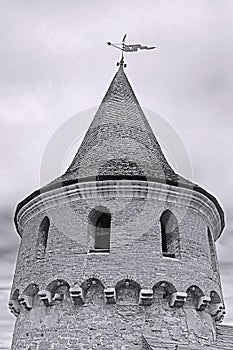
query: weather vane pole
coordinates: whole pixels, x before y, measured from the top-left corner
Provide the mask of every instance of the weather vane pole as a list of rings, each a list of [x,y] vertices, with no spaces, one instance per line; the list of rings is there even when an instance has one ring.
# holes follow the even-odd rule
[[[112,46],[122,51],[122,54],[120,62],[117,62],[118,67],[120,65],[125,67],[127,66],[124,62],[124,52],[136,52],[139,50],[150,50],[156,48],[155,46],[147,46],[139,44],[125,44],[125,40],[127,35],[126,33],[123,38],[121,43],[115,43],[107,42],[107,45]]]

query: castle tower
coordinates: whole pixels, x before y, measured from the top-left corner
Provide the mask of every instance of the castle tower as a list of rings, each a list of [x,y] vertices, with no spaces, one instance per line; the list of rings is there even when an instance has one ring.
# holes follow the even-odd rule
[[[102,349],[107,350],[186,349],[225,349],[218,336],[224,329],[218,326],[225,312],[215,248],[215,243],[224,228],[223,212],[216,199],[205,190],[176,174],[167,162],[129,83],[121,64],[97,112],[73,161],[66,173],[45,187],[29,196],[18,205],[15,216],[15,222],[21,241],[9,305],[12,313],[17,317],[11,350],[75,350]]]

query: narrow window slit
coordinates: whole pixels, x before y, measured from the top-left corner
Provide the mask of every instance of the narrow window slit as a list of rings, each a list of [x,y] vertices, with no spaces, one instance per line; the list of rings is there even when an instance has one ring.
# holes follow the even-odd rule
[[[162,254],[164,257],[175,258],[179,257],[180,253],[180,242],[179,233],[178,222],[175,216],[170,210],[167,210],[162,213],[160,220],[161,228],[161,236]]]
[[[45,256],[47,245],[48,236],[50,224],[50,221],[48,217],[46,216],[45,216],[40,225],[37,239],[36,252],[36,257],[39,259],[43,258]]]

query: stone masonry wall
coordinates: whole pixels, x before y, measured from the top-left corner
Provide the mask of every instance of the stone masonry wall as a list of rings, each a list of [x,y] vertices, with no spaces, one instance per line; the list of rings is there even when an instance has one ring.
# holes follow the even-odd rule
[[[119,198],[112,194],[105,198],[81,199],[42,211],[27,222],[24,228],[12,291],[19,289],[19,295],[24,294],[26,287],[31,284],[36,284],[40,290],[47,289],[51,282],[60,279],[66,282],[69,287],[89,285],[85,289],[85,304],[74,306],[68,290],[63,296],[65,300],[54,300],[51,305],[45,306],[38,295],[34,296],[32,309],[28,309],[21,305],[16,324],[12,350],[25,350],[62,349],[79,350],[90,349],[120,349],[124,350],[143,349],[142,340],[143,331],[160,339],[181,340],[188,343],[208,344],[214,342],[215,330],[214,322],[208,311],[196,311],[197,300],[192,301],[192,296],[188,297],[186,304],[180,308],[170,308],[169,303],[169,294],[175,291],[188,292],[193,285],[205,295],[210,296],[212,291],[221,297],[221,287],[218,273],[213,270],[207,233],[207,227],[211,225],[201,213],[194,209],[168,200],[164,202],[150,198]],[[89,253],[91,232],[89,215],[93,209],[111,212],[111,239],[110,254],[102,253]],[[162,256],[160,217],[167,208],[177,217],[179,227],[180,251],[179,259]],[[37,234],[44,216],[49,216],[50,226],[45,257],[41,259],[36,258]],[[151,306],[141,306],[138,302],[140,288],[154,289],[154,298]],[[117,292],[116,304],[110,305],[106,304],[103,290],[107,287],[115,287]],[[161,285],[164,281],[167,288],[161,290]],[[125,281],[131,281],[131,286],[126,286]],[[95,286],[88,282],[95,280]]]
[[[213,271],[207,233],[208,224],[201,215],[190,209],[185,209],[176,205],[160,203],[152,199],[134,198],[127,199],[122,198],[106,199],[97,200],[81,200],[57,207],[42,213],[28,222],[25,228],[22,239],[13,286],[13,290],[19,288],[21,293],[32,280],[41,287],[46,285],[53,277],[61,275],[70,281],[79,282],[96,274],[102,278],[105,284],[113,285],[126,276],[134,276],[142,287],[153,287],[153,283],[163,280],[167,280],[179,289],[186,290],[190,285],[197,284],[205,293],[209,294],[212,289],[221,294],[219,275]],[[107,208],[111,214],[111,251],[110,255],[102,254],[89,254],[89,214],[93,208]],[[178,219],[180,242],[180,259],[164,258],[161,251],[161,236],[160,217],[165,209],[170,209]],[[46,214],[51,220],[45,259],[36,259],[36,247],[38,230],[41,222]]]
[[[15,338],[13,344],[13,350],[59,350],[63,349],[76,350],[102,349],[111,350],[143,350],[141,336],[143,332],[157,338],[158,343],[162,340],[173,340],[181,341],[187,344],[192,343],[204,344],[213,342],[213,331],[211,324],[210,316],[205,311],[201,317],[197,312],[193,318],[194,308],[189,306],[185,308],[177,309],[173,309],[169,307],[165,299],[160,300],[161,294],[161,290],[156,292],[152,306],[144,307],[137,304],[137,292],[129,288],[122,288],[119,292],[116,305],[105,305],[102,289],[99,285],[90,287],[85,296],[85,305],[81,306],[74,306],[68,296],[63,302],[56,302],[51,306],[46,308],[37,298],[34,307],[31,311],[23,310],[18,319],[15,331]]]

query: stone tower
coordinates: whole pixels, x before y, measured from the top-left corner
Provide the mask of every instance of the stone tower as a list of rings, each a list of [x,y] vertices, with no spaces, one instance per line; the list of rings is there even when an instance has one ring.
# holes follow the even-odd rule
[[[224,228],[224,217],[222,209],[215,198],[205,190],[176,174],[167,162],[129,83],[122,62],[91,124],[79,149],[66,173],[43,188],[33,193],[18,205],[15,216],[15,222],[21,241],[9,304],[11,312],[17,317],[11,350],[80,350],[99,349],[104,350],[189,349],[231,349],[227,326],[218,326],[225,312],[215,248],[215,243]]]

